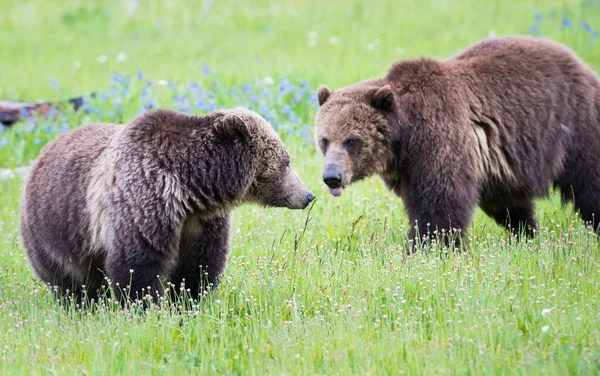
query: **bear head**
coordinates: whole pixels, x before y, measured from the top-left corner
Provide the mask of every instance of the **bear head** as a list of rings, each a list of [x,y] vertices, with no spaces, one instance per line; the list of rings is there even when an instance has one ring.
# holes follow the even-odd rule
[[[394,118],[396,110],[396,102],[394,93],[390,85],[383,83],[379,80],[368,80],[339,89],[333,90],[324,85],[320,86],[317,93],[318,101],[320,107],[315,119],[315,133],[318,146],[325,158],[324,168],[322,177],[330,192],[334,196],[340,196],[344,188],[354,182],[375,174],[380,174],[385,171],[391,158],[390,133],[389,121]]]
[[[302,181],[292,166],[289,154],[284,144],[272,127],[263,117],[253,111],[242,107],[223,111],[225,115],[220,123],[218,131],[220,135],[229,138],[242,138],[245,143],[252,145],[254,162],[254,172],[252,180],[244,196],[245,201],[254,202],[267,207],[285,207],[291,209],[305,209],[314,200],[315,196]]]

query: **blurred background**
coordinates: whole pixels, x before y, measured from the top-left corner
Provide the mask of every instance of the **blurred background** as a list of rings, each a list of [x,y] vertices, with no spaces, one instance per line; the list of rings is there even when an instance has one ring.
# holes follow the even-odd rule
[[[0,147],[11,145],[23,151],[17,153],[0,150],[0,168],[27,163],[54,134],[88,121],[124,122],[148,108],[159,106],[174,107],[186,112],[203,113],[217,108],[239,105],[247,106],[263,115],[284,133],[294,133],[310,141],[314,114],[316,110],[314,92],[321,82],[335,87],[382,74],[397,59],[425,56],[445,58],[483,38],[511,34],[526,34],[547,36],[568,44],[595,68],[599,62],[597,41],[600,24],[600,0],[570,1],[463,0],[399,1],[213,1],[157,1],[123,0],[85,1],[67,0],[58,2],[3,0],[0,15],[0,36],[2,56],[0,60],[0,100],[58,102],[81,97],[88,104],[78,113],[50,113],[51,122],[24,112],[22,118],[29,118],[19,130],[0,135]]]

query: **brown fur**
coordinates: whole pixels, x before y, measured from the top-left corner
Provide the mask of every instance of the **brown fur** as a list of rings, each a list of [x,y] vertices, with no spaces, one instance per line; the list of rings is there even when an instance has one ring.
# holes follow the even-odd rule
[[[600,211],[600,81],[597,75],[567,48],[551,40],[517,36],[511,36],[482,41],[445,60],[417,59],[396,62],[383,78],[367,80],[333,91],[322,85],[318,91],[320,109],[316,118],[316,138],[325,157],[324,179],[333,193],[340,194],[339,183],[343,187],[372,174],[379,174],[387,186],[403,199],[411,222],[410,239],[420,236],[431,236],[431,231],[466,230],[476,204],[499,223],[514,231],[522,229],[531,236],[537,227],[532,199],[547,196],[551,182],[559,189],[564,201],[572,200],[584,221],[593,221],[597,230]],[[348,138],[356,139],[349,146]]]
[[[249,201],[267,206],[303,209],[315,198],[291,167],[288,153],[278,136],[260,116],[243,108],[212,112],[206,116],[191,116],[168,110],[151,110],[125,126],[96,124],[84,126],[61,136],[46,146],[34,165],[25,190],[22,211],[21,233],[31,263],[39,278],[57,288],[61,296],[68,288],[80,298],[83,292],[93,299],[106,278],[123,289],[130,285],[132,298],[150,293],[155,299],[164,292],[158,274],[179,288],[184,281],[192,297],[197,298],[209,284],[216,285],[225,266],[230,246],[231,209]]]

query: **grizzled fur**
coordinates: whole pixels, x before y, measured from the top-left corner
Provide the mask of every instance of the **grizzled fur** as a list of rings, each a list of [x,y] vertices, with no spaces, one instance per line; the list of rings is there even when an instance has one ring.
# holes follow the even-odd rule
[[[254,202],[265,206],[304,209],[314,197],[291,167],[288,154],[282,142],[264,119],[249,110],[231,109],[196,117],[168,110],[151,110],[125,126],[102,124],[87,125],[63,135],[45,147],[33,168],[24,194],[21,229],[25,247],[34,270],[43,281],[59,288],[61,295],[68,289],[80,296],[83,291],[94,299],[105,277],[122,289],[131,286],[131,299],[149,293],[155,298],[163,292],[158,276],[164,277],[178,289],[182,281],[196,299],[208,284],[216,285],[226,263],[230,246],[231,209],[246,202]]]
[[[336,90],[321,86],[318,91],[320,109],[316,118],[316,138],[325,157],[323,178],[333,195],[339,196],[346,185],[377,173],[390,189],[402,198],[411,222],[409,239],[414,240],[416,235],[431,236],[433,231],[465,230],[470,222],[473,210],[478,205],[497,222],[513,231],[522,230],[531,237],[537,227],[532,199],[547,196],[551,183],[560,190],[564,201],[572,200],[584,221],[592,221],[598,230],[600,210],[600,81],[597,75],[567,48],[551,40],[517,36],[511,36],[481,41],[447,60],[419,59],[396,62],[383,78],[367,80]]]

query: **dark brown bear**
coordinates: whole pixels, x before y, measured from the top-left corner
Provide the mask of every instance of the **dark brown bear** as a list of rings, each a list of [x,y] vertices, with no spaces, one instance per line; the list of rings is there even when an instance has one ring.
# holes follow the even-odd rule
[[[194,299],[210,284],[215,286],[225,266],[230,248],[231,209],[251,201],[265,206],[303,209],[315,198],[292,168],[286,148],[267,122],[254,112],[240,108],[213,112],[205,116],[191,116],[168,110],[155,110],[147,112],[124,127],[110,124],[94,124],[82,127],[61,136],[46,146],[33,167],[24,195],[21,228],[24,244],[33,267],[40,278],[63,294],[69,289],[80,299],[83,292],[94,299],[106,276],[118,290],[129,287],[131,299],[148,294],[155,299],[164,292],[159,275],[179,288],[183,281]]]
[[[453,229],[464,233],[470,222],[474,208],[478,205],[497,222],[514,231],[523,230],[531,236],[537,228],[534,212],[533,198],[548,196],[550,182],[560,190],[563,201],[572,200],[585,221],[592,222],[597,230],[600,211],[600,81],[597,75],[569,49],[551,40],[520,36],[511,36],[481,41],[447,60],[419,59],[396,62],[383,78],[367,80],[332,91],[323,85],[318,90],[319,111],[316,118],[316,139],[325,157],[323,178],[333,196],[339,196],[347,185],[377,173],[389,188],[403,199],[411,224],[408,240],[431,238],[433,230],[446,234]]]

